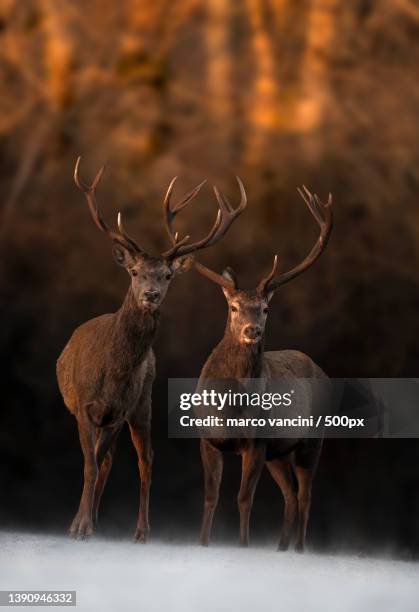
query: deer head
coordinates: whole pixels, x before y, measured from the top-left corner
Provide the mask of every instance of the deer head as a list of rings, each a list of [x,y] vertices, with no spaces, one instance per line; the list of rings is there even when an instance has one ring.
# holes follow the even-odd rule
[[[132,238],[128,235],[123,226],[121,215],[118,212],[118,231],[112,230],[100,213],[96,199],[96,190],[104,171],[104,166],[100,169],[91,185],[84,184],[79,177],[80,156],[75,164],[74,179],[78,188],[85,194],[90,212],[94,222],[113,242],[113,252],[116,262],[126,269],[131,279],[131,289],[139,307],[148,310],[156,310],[164,299],[171,281],[175,276],[189,270],[194,262],[194,253],[217,243],[222,237],[236,218],[244,209],[246,205],[246,199],[243,187],[240,182],[242,193],[242,201],[240,207],[234,211],[219,200],[219,209],[214,225],[206,237],[194,243],[189,243],[189,236],[180,239],[178,233],[173,233],[172,224],[176,216],[199,192],[206,180],[183,196],[181,200],[172,206],[171,197],[177,176],[171,182],[165,196],[163,206],[165,214],[166,229],[172,242],[171,248],[157,257],[150,255]]]
[[[248,290],[239,289],[235,273],[231,268],[226,268],[221,275],[211,270],[198,262],[194,264],[197,271],[222,287],[225,296],[229,307],[227,329],[234,339],[241,344],[257,344],[262,340],[268,313],[268,305],[275,291],[282,285],[288,282],[309,268],[317,259],[326,247],[333,226],[332,203],[332,197],[330,193],[327,203],[323,204],[316,194],[312,195],[307,188],[303,187],[299,192],[311,213],[320,227],[320,234],[316,243],[306,258],[299,264],[287,272],[275,277],[278,259],[275,255],[272,269],[269,274],[260,281],[256,289]]]

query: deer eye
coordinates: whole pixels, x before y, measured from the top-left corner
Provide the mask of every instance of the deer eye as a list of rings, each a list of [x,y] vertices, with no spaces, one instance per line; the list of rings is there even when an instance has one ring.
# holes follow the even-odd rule
[[[233,312],[237,312],[238,310],[239,309],[235,306],[231,306],[231,311]]]
[[[263,314],[267,314],[268,312],[268,307],[264,307],[266,308],[263,308]]]
[[[133,269],[132,271],[131,269],[131,273],[133,277],[137,276],[138,274],[138,272],[137,271]]]
[[[165,280],[170,280],[172,276],[172,273],[168,273],[165,278],[167,279]]]

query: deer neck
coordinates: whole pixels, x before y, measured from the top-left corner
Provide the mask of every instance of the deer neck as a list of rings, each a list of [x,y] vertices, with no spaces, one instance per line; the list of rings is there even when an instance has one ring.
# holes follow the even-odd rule
[[[215,378],[259,378],[262,372],[264,348],[264,337],[256,344],[247,344],[241,343],[231,334],[228,324],[224,336],[219,344],[214,350],[211,357],[211,361],[214,371],[209,374]]]
[[[135,360],[140,359],[148,351],[152,344],[156,333],[160,314],[158,310],[152,312],[139,306],[134,296],[130,286],[123,303],[115,316],[114,343],[119,349],[132,356]]]

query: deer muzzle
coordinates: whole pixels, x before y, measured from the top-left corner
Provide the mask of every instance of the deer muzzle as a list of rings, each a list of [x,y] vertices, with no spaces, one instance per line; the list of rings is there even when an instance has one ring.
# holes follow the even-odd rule
[[[159,303],[161,298],[161,294],[160,291],[156,290],[149,290],[144,292],[143,297],[144,302],[153,305]]]
[[[242,333],[242,338],[245,343],[256,343],[260,341],[262,334],[262,327],[255,325],[248,325],[243,328]]]

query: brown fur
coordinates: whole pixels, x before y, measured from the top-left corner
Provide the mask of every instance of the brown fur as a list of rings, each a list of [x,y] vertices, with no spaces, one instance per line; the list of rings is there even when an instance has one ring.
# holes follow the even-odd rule
[[[116,313],[103,315],[86,322],[76,329],[57,362],[57,379],[65,404],[77,420],[80,442],[84,458],[84,484],[79,509],[70,528],[70,536],[82,538],[89,537],[97,520],[100,501],[112,463],[117,438],[125,422],[129,425],[132,441],[137,452],[141,486],[139,510],[135,539],[144,543],[149,535],[148,507],[153,453],[151,445],[151,394],[153,381],[155,377],[155,360],[152,347],[159,319],[159,308],[165,297],[172,278],[190,268],[193,256],[182,256],[171,259],[150,256],[143,251],[136,250],[118,243],[113,246],[116,262],[125,268],[131,279],[129,289],[122,305]]]
[[[211,354],[202,370],[199,386],[205,386],[205,379],[227,378],[232,379],[261,377],[272,380],[278,378],[311,378],[324,377],[323,372],[305,355],[295,351],[263,352],[264,334],[270,300],[276,290],[308,269],[319,257],[327,245],[333,225],[332,198],[330,193],[325,205],[318,196],[304,187],[298,191],[319,227],[320,233],[316,242],[307,256],[289,271],[276,275],[278,259],[275,255],[272,268],[268,275],[261,280],[255,290],[240,290],[233,270],[227,267],[221,275],[200,264],[195,266],[199,273],[221,286],[229,306],[229,313],[224,337]],[[249,536],[249,520],[256,486],[265,462],[274,479],[283,492],[285,503],[284,519],[279,544],[280,549],[288,548],[296,513],[298,508],[298,529],[296,549],[303,552],[310,504],[311,487],[321,450],[322,440],[295,440],[225,439],[201,439],[201,451],[205,480],[205,500],[201,539],[202,545],[208,545],[214,512],[217,504],[223,464],[222,450],[229,448],[242,456],[242,477],[238,500],[240,515],[240,543],[247,547]],[[306,402],[312,402],[307,395]]]
[[[112,463],[116,440],[125,421],[129,425],[134,446],[137,450],[141,480],[141,492],[139,516],[135,538],[140,541],[145,541],[149,533],[148,514],[148,501],[151,478],[152,453],[150,436],[151,422],[151,391],[155,373],[155,360],[151,346],[156,332],[159,314],[157,310],[153,312],[139,308],[130,288],[120,309],[115,314],[106,314],[86,322],[75,331],[57,362],[57,379],[65,404],[77,419],[81,445],[84,456],[84,486],[79,509],[70,528],[70,536],[84,538],[90,536],[97,518],[100,500]]]
[[[263,466],[266,466],[283,493],[285,504],[284,518],[278,548],[284,550],[288,548],[297,515],[298,525],[296,550],[304,551],[312,484],[321,451],[321,439],[201,439],[201,456],[204,470],[205,490],[204,512],[201,533],[201,543],[208,546],[214,513],[217,505],[223,465],[223,451],[230,450],[242,457],[242,476],[238,499],[240,518],[240,544],[247,547],[249,539],[249,521],[255,491]],[[211,353],[201,372],[199,387],[205,387],[205,380],[251,378],[277,379],[282,378],[323,378],[326,374],[305,354],[292,350],[269,352],[264,352],[264,331],[267,314],[267,306],[270,296],[253,291],[245,291],[232,288],[224,290],[229,306],[229,313],[224,337]],[[229,272],[225,275],[235,281]],[[249,333],[250,343],[245,342]]]

